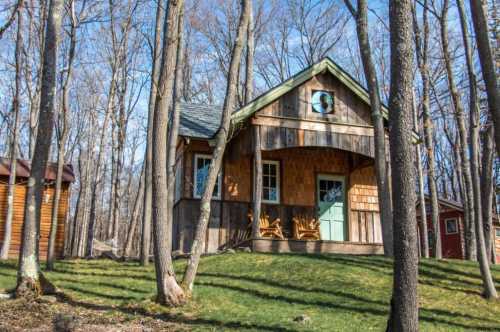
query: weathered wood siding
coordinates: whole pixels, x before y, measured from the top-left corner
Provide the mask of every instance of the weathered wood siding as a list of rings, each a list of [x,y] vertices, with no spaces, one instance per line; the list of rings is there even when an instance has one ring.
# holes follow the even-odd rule
[[[383,254],[383,248],[382,244],[376,243],[357,243],[351,242],[321,241],[288,240],[266,239],[256,239],[252,241],[252,249],[257,252],[288,253],[309,253],[320,254],[329,253],[361,255],[379,255]]]
[[[322,148],[296,148],[272,151],[263,151],[263,160],[280,161],[280,204],[263,204],[262,211],[268,213],[272,220],[278,218],[282,221],[285,237],[292,237],[292,217],[300,214],[315,217],[316,211],[316,183],[318,174],[331,174],[346,176],[347,203],[347,229],[349,241],[361,243],[382,243],[376,183],[373,164],[363,165],[370,160],[341,150]],[[251,205],[253,194],[253,164],[251,156],[243,154],[238,158],[226,158],[223,167],[223,188],[221,200],[214,200],[212,204],[212,213],[206,240],[206,250],[212,252],[219,248],[237,243],[243,240],[249,235],[247,214]],[[190,250],[199,211],[199,200],[192,199],[193,187],[193,176],[194,154],[199,153],[210,153],[210,146],[197,142],[184,150],[184,198],[176,204],[176,219],[174,227],[174,248],[186,252]]]
[[[247,216],[249,207],[249,203],[216,201],[214,200],[211,205],[211,213],[208,227],[204,243],[205,252],[214,252],[218,249],[231,244],[235,244],[245,240],[248,236],[248,221]],[[183,199],[176,204],[174,208],[173,241],[173,250],[179,250],[183,252],[190,252],[199,215],[200,201],[195,199]]]
[[[306,119],[311,120],[345,123],[370,126],[371,122],[369,106],[358,97],[354,93],[331,74],[327,73],[318,75],[291,91],[284,95],[276,101],[265,107],[256,114],[261,115],[267,115],[281,117]],[[330,114],[322,114],[311,112],[311,96],[313,90],[324,90],[333,92],[334,96],[334,112]]]
[[[499,230],[500,228],[500,226],[496,226],[498,227],[494,228],[494,233],[493,235],[495,240],[494,242],[496,253],[496,260],[497,264],[500,264],[500,236],[496,236],[496,230]]]
[[[325,147],[354,152],[370,157],[374,157],[374,140],[373,136],[358,135],[341,133],[326,131],[318,131],[302,129],[281,127],[269,126],[261,125],[262,150],[272,150],[299,147]]]
[[[15,189],[14,206],[11,247],[10,245],[9,258],[17,258],[20,252],[22,236],[22,227],[24,219],[24,212],[26,191],[27,187],[25,182],[19,182]],[[41,216],[40,233],[39,252],[41,260],[45,260],[47,255],[49,234],[54,193],[54,186],[45,188],[42,205]],[[64,242],[65,220],[68,212],[69,192],[69,188],[68,184],[63,184],[59,209],[58,212],[58,222],[56,240],[56,256],[61,258],[63,254]],[[4,235],[5,222],[7,211],[7,198],[8,186],[5,182],[9,179],[2,179],[0,186],[0,245],[3,241]]]

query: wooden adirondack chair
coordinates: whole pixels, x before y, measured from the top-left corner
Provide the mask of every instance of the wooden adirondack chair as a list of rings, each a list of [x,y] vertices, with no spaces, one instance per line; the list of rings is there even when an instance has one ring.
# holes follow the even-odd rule
[[[292,218],[293,224],[293,233],[295,239],[312,240],[320,240],[320,228],[319,222],[312,218],[308,218],[304,216],[296,216]]]
[[[268,214],[262,212],[260,219],[260,233],[261,237],[285,239],[282,230],[281,222],[279,218],[276,219],[272,222],[270,222],[270,218]],[[248,228],[251,228],[254,220],[252,210],[248,214],[249,224]]]

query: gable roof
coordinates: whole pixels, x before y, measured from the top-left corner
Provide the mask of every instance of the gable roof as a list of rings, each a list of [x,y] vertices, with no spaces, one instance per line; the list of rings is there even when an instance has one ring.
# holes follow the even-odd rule
[[[27,160],[17,159],[16,172],[16,177],[21,178],[29,178],[31,169],[30,161]],[[10,176],[11,159],[3,157],[0,157],[0,176]],[[63,172],[62,179],[63,182],[74,182],[75,178],[72,165],[67,163],[63,168]],[[45,179],[51,181],[56,180],[57,168],[57,164],[48,162],[45,174]]]
[[[231,117],[231,124],[236,125],[244,121],[250,117],[256,112],[273,102],[285,94],[317,75],[326,71],[335,77],[348,88],[365,103],[370,107],[370,99],[368,90],[364,87],[348,73],[327,56],[320,61],[294,75],[282,83],[267,91],[239,109],[234,112]],[[220,122],[222,111],[222,107],[218,105],[212,105],[181,103],[179,105],[181,113],[179,134],[180,136],[204,139],[209,139],[214,137],[220,127]],[[381,108],[382,114],[385,120],[388,120],[389,112],[388,107],[382,103]],[[414,142],[419,143],[420,139],[418,133],[413,133]]]
[[[294,75],[282,83],[264,93],[232,114],[232,122],[236,124],[245,120],[259,110],[305,82],[320,73],[327,71],[335,77],[346,86],[362,100],[370,106],[369,92],[363,86],[344,70],[327,56],[320,61]],[[384,118],[388,120],[388,108],[382,104],[382,113]]]
[[[177,107],[180,109],[180,119],[179,136],[204,139],[209,139],[213,137],[219,129],[221,120],[222,108],[216,105],[207,105],[183,103],[179,103]]]

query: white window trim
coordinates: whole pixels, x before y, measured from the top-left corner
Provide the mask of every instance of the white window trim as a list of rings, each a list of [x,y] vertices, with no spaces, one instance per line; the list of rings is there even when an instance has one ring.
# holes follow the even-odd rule
[[[495,236],[496,238],[500,238],[500,237],[499,233],[496,232],[500,231],[500,228],[498,227],[496,227],[495,230]]]
[[[458,234],[459,230],[458,218],[448,218],[444,220],[445,222],[445,234],[448,235]],[[456,232],[448,232],[448,228],[447,225],[448,221],[455,221],[456,225]]]
[[[277,200],[266,200],[262,197],[262,202],[268,204],[280,204],[280,200],[281,196],[280,189],[280,161],[274,160],[263,160],[262,163],[262,167],[266,164],[271,164],[276,165],[276,190],[277,188],[276,195]],[[262,177],[264,177],[264,174],[262,174]],[[262,191],[262,196],[263,194],[263,189]]]
[[[198,187],[197,179],[198,179],[197,175],[198,169],[197,170],[198,159],[208,159],[212,160],[212,155],[206,154],[195,154],[194,163],[194,175],[193,184],[194,182],[193,191],[193,197],[199,199],[201,199],[201,195],[197,195],[197,185]],[[220,171],[217,178],[218,190],[218,195],[214,195],[213,194],[212,199],[219,200],[221,199],[222,187],[222,183],[221,179],[222,179],[221,173],[223,173]]]

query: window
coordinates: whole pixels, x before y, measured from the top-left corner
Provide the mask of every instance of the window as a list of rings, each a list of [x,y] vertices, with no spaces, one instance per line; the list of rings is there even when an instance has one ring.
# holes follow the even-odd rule
[[[500,238],[500,228],[497,228],[495,229],[496,233],[496,237]]]
[[[263,202],[268,203],[279,203],[280,199],[280,184],[279,161],[263,161],[263,169],[262,178],[263,182],[262,191],[262,198]]]
[[[203,194],[205,188],[205,184],[207,179],[212,158],[211,155],[204,155],[199,154],[195,155],[194,184],[194,191],[193,196],[200,199]],[[221,189],[221,177],[219,173],[214,189],[213,196],[214,199],[221,199],[220,187]]]
[[[457,234],[458,232],[458,224],[457,219],[453,218],[454,219],[447,219],[445,220],[446,226],[446,234]]]

